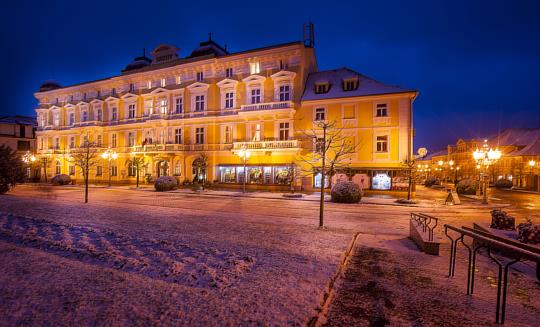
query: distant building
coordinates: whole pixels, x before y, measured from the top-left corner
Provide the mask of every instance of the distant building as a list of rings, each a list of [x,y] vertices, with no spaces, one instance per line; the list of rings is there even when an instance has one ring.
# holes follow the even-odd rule
[[[28,151],[33,152],[35,151],[35,137],[36,119],[32,117],[22,116],[16,116],[0,117],[0,144],[6,145],[22,154]]]
[[[113,183],[135,183],[135,173],[130,161],[133,156],[145,157],[147,162],[141,175],[154,178],[164,175],[175,176],[180,182],[197,180],[203,176],[216,183],[237,187],[246,182],[250,188],[287,189],[291,164],[302,165],[298,155],[318,152],[319,139],[300,141],[305,131],[316,129],[319,121],[336,121],[348,141],[358,145],[358,153],[351,157],[347,172],[352,179],[366,188],[381,190],[399,189],[404,178],[403,161],[411,157],[412,141],[412,106],[418,91],[384,84],[347,68],[319,71],[312,42],[301,41],[232,53],[210,39],[183,58],[177,47],[159,44],[151,53],[151,59],[143,55],[127,65],[120,75],[70,86],[61,86],[53,81],[44,83],[35,95],[40,103],[36,109],[38,121],[37,141],[38,157],[50,156],[48,174],[68,173],[77,180],[83,178],[69,160],[69,151],[88,140],[96,143],[101,151],[111,150],[118,154],[118,158],[109,163],[104,159],[91,173],[91,182],[107,181],[110,173]],[[303,178],[297,186],[307,191],[321,184],[320,175],[316,168],[311,176]],[[198,160],[202,152],[207,154],[209,161],[202,172]],[[248,149],[251,153],[245,169],[239,154]]]
[[[525,129],[513,128],[505,130],[499,134],[487,136],[486,138],[470,139],[459,139],[455,145],[448,145],[446,150],[436,152],[427,157],[424,162],[430,162],[430,174],[452,182],[457,175],[458,179],[478,179],[480,172],[472,155],[475,150],[482,147],[485,141],[492,148],[498,148],[502,153],[502,158],[489,168],[490,181],[494,182],[499,179],[505,178],[511,180],[515,187],[533,190],[539,190],[540,160],[540,128],[534,129]]]

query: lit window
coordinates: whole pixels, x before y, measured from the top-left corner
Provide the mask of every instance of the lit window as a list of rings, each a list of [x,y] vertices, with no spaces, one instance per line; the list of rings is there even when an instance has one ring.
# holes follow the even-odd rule
[[[111,137],[111,147],[116,148],[117,146],[117,134],[112,134]]]
[[[161,114],[167,114],[168,112],[168,107],[167,100],[165,99],[161,99],[160,102],[160,110]]]
[[[198,128],[196,128],[195,137],[195,143],[198,144],[204,144],[204,128],[202,127]]]
[[[69,147],[71,148],[75,148],[75,137],[73,136],[70,137]]]
[[[259,62],[253,62],[251,63],[250,64],[250,74],[256,74],[260,73],[260,66]]]
[[[128,118],[135,118],[136,111],[135,104],[129,104],[128,107]]]
[[[315,148],[315,152],[318,153],[322,153],[324,150],[325,143],[324,138],[316,138],[314,141]]]
[[[166,80],[167,79],[163,78],[161,80],[161,87],[165,87],[166,85]]]
[[[326,119],[325,114],[325,108],[316,108],[315,111],[315,121],[324,121]]]
[[[232,78],[233,76],[233,68],[226,68],[225,72],[226,78]]]
[[[55,126],[59,126],[60,124],[60,114],[59,112],[55,112],[53,115],[53,123]]]
[[[256,88],[251,90],[251,104],[257,104],[261,102],[261,90],[260,88]]]
[[[97,147],[101,147],[102,145],[102,136],[100,135],[97,136],[97,140],[96,144],[97,142]]]
[[[96,176],[102,176],[103,171],[102,166],[96,166]]]
[[[111,120],[113,121],[117,121],[118,117],[117,107],[113,107],[111,111]]]
[[[196,76],[196,80],[199,81],[203,81],[204,77],[204,75],[202,71],[198,72],[197,72]]]
[[[55,137],[57,138],[54,138],[54,149],[60,149],[60,141],[59,137]]]
[[[135,133],[131,132],[129,132],[128,135],[128,146],[131,147],[135,145]]]
[[[377,136],[376,141],[376,146],[377,152],[388,152],[388,136]]]
[[[197,95],[195,98],[195,111],[198,112],[204,111],[205,103],[205,96],[203,95]]]
[[[145,115],[149,115],[153,114],[153,101],[151,100],[146,100],[144,105],[145,107]]]
[[[182,144],[182,129],[178,128],[176,129],[175,130],[175,144]]]
[[[175,113],[178,114],[182,113],[183,109],[183,98],[181,97],[179,97],[175,99]]]
[[[279,101],[289,101],[290,99],[290,86],[288,85],[283,85],[279,87]]]
[[[225,138],[224,143],[232,143],[232,130],[231,126],[225,126],[224,136]]]
[[[279,139],[282,140],[288,140],[289,138],[289,123],[287,122],[283,122],[279,124]]]
[[[225,95],[225,107],[226,109],[230,109],[234,107],[234,92],[227,92]]]
[[[176,82],[177,84],[181,84],[182,82],[181,76],[177,76],[176,78]]]
[[[174,175],[176,176],[180,176],[181,174],[181,165],[180,161],[176,161],[174,167]]]
[[[69,168],[69,175],[71,176],[75,175],[75,167],[74,165],[70,165]]]
[[[152,81],[148,81],[147,84],[147,88],[150,89],[152,88]]]
[[[112,165],[111,168],[111,176],[117,176],[118,172],[117,166],[116,165]]]
[[[386,117],[388,116],[387,109],[387,104],[377,104],[376,109],[376,117]]]
[[[60,162],[58,161],[56,161],[55,169],[55,173],[56,175],[61,174],[61,169],[62,167]]]

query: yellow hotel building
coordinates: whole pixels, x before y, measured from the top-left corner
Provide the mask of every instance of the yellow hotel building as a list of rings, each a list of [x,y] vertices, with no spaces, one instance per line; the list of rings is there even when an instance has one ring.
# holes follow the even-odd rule
[[[82,179],[82,173],[72,165],[69,153],[86,139],[97,144],[101,151],[111,150],[118,154],[118,158],[110,162],[103,160],[92,169],[90,179],[92,183],[106,183],[110,177],[114,184],[135,183],[135,171],[129,163],[133,156],[145,156],[147,164],[142,174],[150,180],[162,175],[175,176],[180,182],[197,180],[199,172],[194,164],[201,153],[208,155],[207,180],[225,186],[239,186],[244,182],[244,165],[237,152],[245,147],[252,153],[247,162],[247,183],[249,188],[285,189],[289,187],[283,176],[292,164],[300,164],[299,157],[314,151],[314,142],[300,141],[304,130],[313,129],[318,120],[335,121],[343,128],[343,134],[358,145],[356,154],[349,159],[349,177],[369,189],[398,189],[403,186],[402,162],[412,155],[412,105],[418,91],[383,84],[346,68],[318,72],[314,48],[302,41],[231,53],[210,39],[204,42],[188,56],[180,57],[178,48],[168,45],[159,45],[151,53],[151,58],[139,57],[125,67],[118,76],[63,87],[54,82],[45,82],[35,94],[39,103],[36,109],[38,124],[36,135],[38,155],[42,158],[49,178],[62,172],[78,180]],[[311,176],[303,176],[295,182],[296,188],[309,191],[319,182],[315,171]]]

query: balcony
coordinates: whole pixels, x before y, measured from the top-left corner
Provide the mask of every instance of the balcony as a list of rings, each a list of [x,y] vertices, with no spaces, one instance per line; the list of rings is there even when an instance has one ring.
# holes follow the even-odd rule
[[[263,152],[267,151],[284,150],[295,151],[299,149],[300,145],[298,140],[273,140],[271,141],[258,141],[238,142],[234,142],[233,145],[232,151],[235,152],[239,151],[245,148],[253,152],[257,152],[259,151]]]
[[[271,102],[254,104],[242,105],[241,106],[240,112],[248,112],[255,111],[268,110],[285,109],[294,108],[292,101],[284,101],[280,102]]]

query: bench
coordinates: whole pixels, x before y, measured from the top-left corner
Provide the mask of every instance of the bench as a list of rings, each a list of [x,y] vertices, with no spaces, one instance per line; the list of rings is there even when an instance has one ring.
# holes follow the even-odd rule
[[[438,223],[438,218],[421,213],[411,213],[410,220],[410,239],[417,245],[419,249],[427,254],[435,255],[439,255],[440,242],[437,241],[434,235],[434,230]]]

